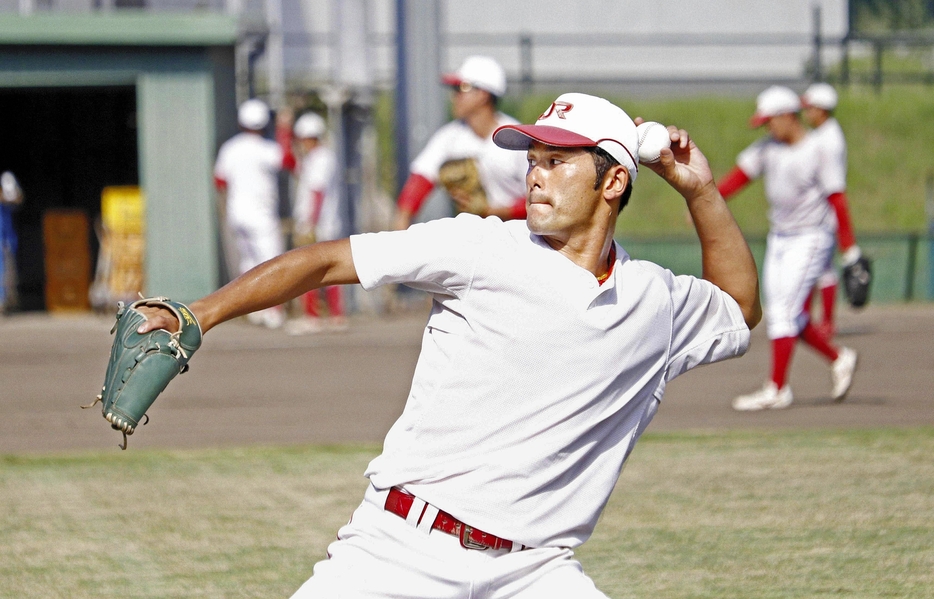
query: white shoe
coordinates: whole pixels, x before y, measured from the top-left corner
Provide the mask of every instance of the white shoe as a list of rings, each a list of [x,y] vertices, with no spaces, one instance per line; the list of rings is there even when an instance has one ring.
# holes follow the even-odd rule
[[[264,326],[270,329],[276,329],[280,328],[284,325],[286,318],[284,310],[280,309],[277,306],[272,308],[268,308],[262,311],[263,317],[263,326]]]
[[[293,336],[312,334],[318,333],[322,331],[322,326],[319,318],[304,317],[302,318],[288,321],[285,326],[285,330],[288,335]]]
[[[844,400],[851,386],[854,374],[857,366],[858,358],[857,352],[853,349],[844,347],[838,352],[838,358],[831,364],[832,396],[834,401],[839,402]]]
[[[768,409],[783,409],[788,407],[792,404],[793,400],[791,389],[787,384],[779,390],[774,382],[768,381],[761,389],[750,394],[739,396],[733,400],[732,406],[735,410],[742,411],[756,411]]]

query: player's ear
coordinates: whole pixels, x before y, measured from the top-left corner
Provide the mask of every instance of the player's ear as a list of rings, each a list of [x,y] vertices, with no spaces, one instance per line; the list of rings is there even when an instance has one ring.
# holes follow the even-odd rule
[[[609,168],[604,178],[602,185],[602,191],[605,200],[611,200],[623,195],[629,182],[629,171],[621,165],[615,164]]]

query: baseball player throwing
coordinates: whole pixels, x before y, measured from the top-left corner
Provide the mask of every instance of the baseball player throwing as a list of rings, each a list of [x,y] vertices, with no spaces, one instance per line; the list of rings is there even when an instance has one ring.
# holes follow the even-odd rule
[[[669,128],[671,145],[651,167],[685,198],[703,249],[704,279],[676,275],[654,264],[632,259],[613,237],[617,215],[628,200],[638,173],[636,126],[623,110],[602,99],[582,94],[563,94],[531,125],[506,125],[492,135],[497,146],[527,157],[527,220],[506,221],[466,214],[412,226],[406,230],[371,233],[299,248],[260,266],[191,306],[204,331],[239,315],[270,306],[322,285],[360,283],[366,288],[401,282],[427,291],[434,300],[407,404],[366,473],[371,483],[361,504],[295,598],[353,597],[587,599],[604,598],[574,559],[572,550],[590,537],[628,456],[658,408],[669,380],[696,366],[741,355],[749,345],[750,329],[760,318],[756,266],[744,239],[716,187],[705,158],[683,129]],[[151,311],[142,331],[178,326],[168,311]]]
[[[431,138],[410,166],[410,174],[397,200],[396,230],[407,228],[438,181],[443,183],[458,212],[468,212],[482,216],[498,216],[503,220],[525,217],[525,174],[527,166],[522,156],[499,147],[492,141],[492,134],[499,127],[517,122],[497,109],[498,98],[506,92],[506,76],[501,66],[491,58],[483,56],[470,56],[456,72],[445,75],[441,80],[452,89],[452,108],[455,120],[441,127]]]
[[[725,199],[742,189],[752,178],[764,177],[770,224],[764,268],[764,287],[767,330],[772,346],[772,376],[759,391],[735,398],[733,408],[743,411],[786,408],[792,404],[794,398],[786,379],[795,344],[799,338],[831,362],[832,395],[834,400],[842,401],[850,388],[857,363],[857,355],[854,349],[837,347],[812,323],[805,308],[807,300],[819,276],[832,266],[836,222],[849,222],[848,217],[838,209],[836,221],[830,196],[841,196],[845,186],[845,170],[841,170],[839,162],[824,159],[825,148],[818,135],[808,132],[799,120],[800,102],[798,95],[786,87],[772,86],[757,97],[757,107],[750,124],[755,127],[766,125],[770,135],[757,141],[739,154],[736,167],[717,186]],[[855,248],[851,240],[841,239],[841,248]]]

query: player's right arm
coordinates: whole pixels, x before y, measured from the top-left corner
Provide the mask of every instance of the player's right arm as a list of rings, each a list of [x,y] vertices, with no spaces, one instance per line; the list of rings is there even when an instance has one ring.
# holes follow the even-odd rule
[[[325,286],[358,283],[359,279],[353,262],[349,238],[336,241],[322,242],[297,248],[261,264],[241,275],[220,289],[188,305],[204,332],[223,322],[263,309],[282,304],[311,290]],[[139,329],[140,333],[162,328],[172,331],[177,330],[178,324],[173,315],[164,311],[155,310],[146,314],[148,319]]]
[[[742,312],[746,324],[750,330],[760,322],[762,313],[759,297],[758,271],[753,256],[737,224],[715,184],[706,158],[684,130],[669,127],[672,143],[671,148],[664,148],[657,162],[644,165],[658,174],[685,198],[701,245],[703,278],[715,285],[734,299]]]

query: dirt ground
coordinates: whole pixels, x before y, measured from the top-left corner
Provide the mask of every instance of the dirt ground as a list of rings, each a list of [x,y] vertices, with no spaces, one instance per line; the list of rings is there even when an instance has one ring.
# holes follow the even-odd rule
[[[130,437],[130,448],[155,447],[163,448],[358,442],[380,442],[403,406],[418,353],[426,312],[389,317],[355,316],[348,332],[296,337],[234,321],[209,333],[189,372],[174,380],[150,411],[151,422]],[[860,365],[850,397],[841,405],[829,401],[830,378],[827,365],[802,344],[798,346],[790,376],[796,402],[789,410],[739,414],[730,408],[730,398],[761,386],[769,371],[769,349],[763,325],[755,330],[751,349],[745,357],[695,370],[670,383],[663,405],[648,431],[790,428],[862,428],[934,425],[934,304],[872,306],[858,313],[841,306],[837,341],[860,351]],[[112,316],[21,314],[0,319],[0,454],[112,449],[123,438],[102,419],[100,409],[81,410],[78,405],[90,403],[101,387],[110,347]]]

